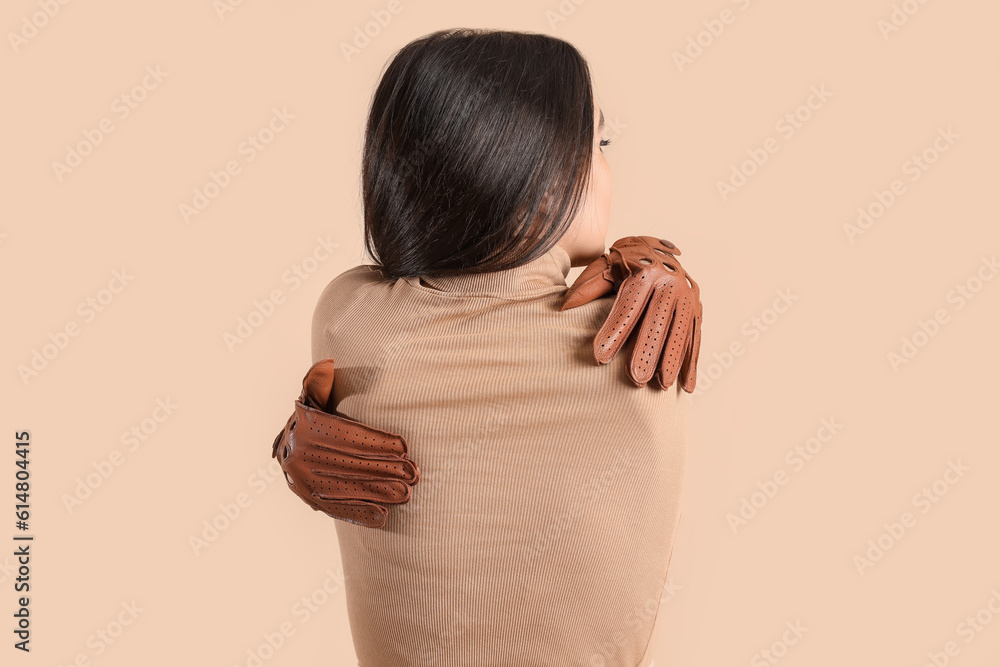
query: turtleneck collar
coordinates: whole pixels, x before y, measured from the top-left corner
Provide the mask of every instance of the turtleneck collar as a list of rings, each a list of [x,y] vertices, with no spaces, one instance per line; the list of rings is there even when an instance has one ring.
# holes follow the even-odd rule
[[[546,253],[530,262],[505,270],[483,273],[471,273],[443,276],[429,276],[413,277],[408,280],[433,289],[455,293],[474,295],[523,296],[550,290],[554,286],[567,287],[566,278],[571,267],[571,261],[567,252],[560,245],[555,245]]]

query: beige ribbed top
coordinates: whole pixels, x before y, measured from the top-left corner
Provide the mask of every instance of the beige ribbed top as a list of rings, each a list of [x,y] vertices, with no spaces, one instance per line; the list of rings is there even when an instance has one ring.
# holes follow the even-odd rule
[[[626,378],[624,351],[605,367],[595,364],[592,340],[611,309],[613,296],[560,312],[571,262],[567,252],[558,246],[521,267],[485,274],[386,280],[374,265],[357,266],[333,278],[321,295],[313,317],[312,360],[335,359],[335,396],[339,414],[403,436],[422,474],[409,503],[390,507],[386,525],[378,530],[336,520],[352,637],[361,667],[514,667],[567,665],[647,667],[678,520],[686,453],[683,404],[677,384],[663,392],[654,381],[640,389]]]

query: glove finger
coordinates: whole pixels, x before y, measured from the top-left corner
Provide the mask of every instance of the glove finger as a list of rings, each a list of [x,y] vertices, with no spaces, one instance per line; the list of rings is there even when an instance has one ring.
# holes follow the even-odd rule
[[[689,295],[683,295],[678,300],[673,320],[670,324],[669,333],[659,361],[659,381],[662,389],[666,389],[673,385],[689,351],[691,328],[693,324],[693,306]]]
[[[286,436],[288,432],[288,426],[296,415],[293,413],[286,422],[285,426],[281,430],[276,436],[272,445],[272,458],[278,458],[279,445],[280,447],[283,441],[287,443]]]
[[[395,483],[410,486],[419,482],[419,469],[415,463],[408,459],[368,461],[351,456],[338,454],[331,456],[331,453],[311,447],[306,443],[294,443],[290,446],[282,446],[277,459],[288,483],[296,489],[303,488],[313,488],[317,483],[329,484],[354,481],[367,482]]]
[[[672,255],[678,256],[682,254],[679,248],[668,240],[646,235],[642,235],[637,237],[643,240],[651,249],[660,253],[668,253]]]
[[[626,374],[633,383],[638,387],[645,387],[648,381],[639,379],[636,375],[632,364],[630,363],[626,365]],[[635,354],[636,347],[638,344],[638,337],[633,337],[629,339],[631,342],[626,351],[626,356],[631,359]]]
[[[314,482],[310,486],[314,498],[332,501],[350,500],[369,501],[387,504],[400,504],[408,502],[411,497],[411,487],[403,482],[388,480],[351,480],[326,477],[317,475]]]
[[[564,301],[560,310],[573,308],[601,297],[613,290],[614,283],[610,275],[608,258],[606,254],[589,264],[568,289],[564,296]]]
[[[630,374],[636,382],[648,383],[658,369],[660,359],[664,351],[664,343],[672,323],[676,318],[677,292],[676,285],[671,281],[655,288],[644,313],[641,325],[634,345],[630,363]]]
[[[335,502],[317,500],[314,509],[321,511],[333,518],[368,527],[375,528],[383,527],[387,518],[387,509],[376,504],[363,501],[340,500]]]
[[[334,384],[334,361],[331,357],[315,363],[307,372],[303,380],[303,397],[307,399],[307,404],[311,400],[311,407],[328,412],[333,413],[331,404]]]
[[[419,471],[414,462],[408,459],[387,460],[383,459],[372,460],[359,458],[348,455],[332,457],[314,451],[303,455],[302,459],[316,474],[331,477],[360,480],[396,480],[408,484],[416,484],[419,479]]]
[[[676,245],[665,239],[658,239],[663,246],[665,246],[664,250],[669,253],[675,256],[678,256],[682,254],[681,250]]]
[[[375,428],[339,415],[331,414],[308,407],[299,401],[295,402],[303,420],[295,424],[295,430],[300,438],[304,437],[316,445],[338,451],[347,452],[366,458],[395,458],[404,455],[409,451],[405,438],[397,434]]]
[[[597,363],[602,365],[610,362],[622,347],[642,315],[653,290],[652,283],[635,274],[626,279],[620,287],[617,296],[607,319],[597,334],[594,341],[594,352]]]
[[[693,318],[693,330],[691,336],[691,344],[688,352],[686,356],[682,370],[682,387],[686,392],[691,393],[694,391],[696,383],[697,365],[700,352],[701,334],[701,323],[702,317],[699,307],[696,312]]]
[[[400,504],[408,502],[411,496],[411,487],[405,482],[387,479],[350,479],[340,478],[323,469],[315,470],[296,462],[283,468],[284,475],[290,490],[315,509],[316,501],[330,502],[359,501],[393,504]]]

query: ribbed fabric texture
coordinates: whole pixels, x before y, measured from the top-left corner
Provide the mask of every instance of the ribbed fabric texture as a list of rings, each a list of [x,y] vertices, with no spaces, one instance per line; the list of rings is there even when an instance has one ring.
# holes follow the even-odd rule
[[[390,505],[387,525],[378,530],[336,520],[352,637],[361,667],[477,667],[580,666],[647,667],[678,521],[686,454],[684,408],[677,383],[664,392],[655,381],[639,389],[625,375],[626,348],[606,367],[595,364],[592,340],[611,309],[613,295],[560,312],[571,260],[557,245],[545,255],[517,268],[485,274],[386,280],[374,265],[361,265],[339,274],[323,291],[313,316],[312,361],[334,358],[337,411],[344,416],[403,436],[422,475],[407,505]]]

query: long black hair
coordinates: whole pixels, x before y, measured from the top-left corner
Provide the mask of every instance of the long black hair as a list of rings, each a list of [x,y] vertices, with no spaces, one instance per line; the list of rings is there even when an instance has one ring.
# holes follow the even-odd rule
[[[374,94],[367,123],[362,167],[362,190],[366,251],[389,278],[497,271],[524,264],[548,252],[570,227],[589,186],[595,127],[592,86],[588,64],[576,48],[564,40],[536,33],[461,28],[433,32],[402,47],[389,62]]]

